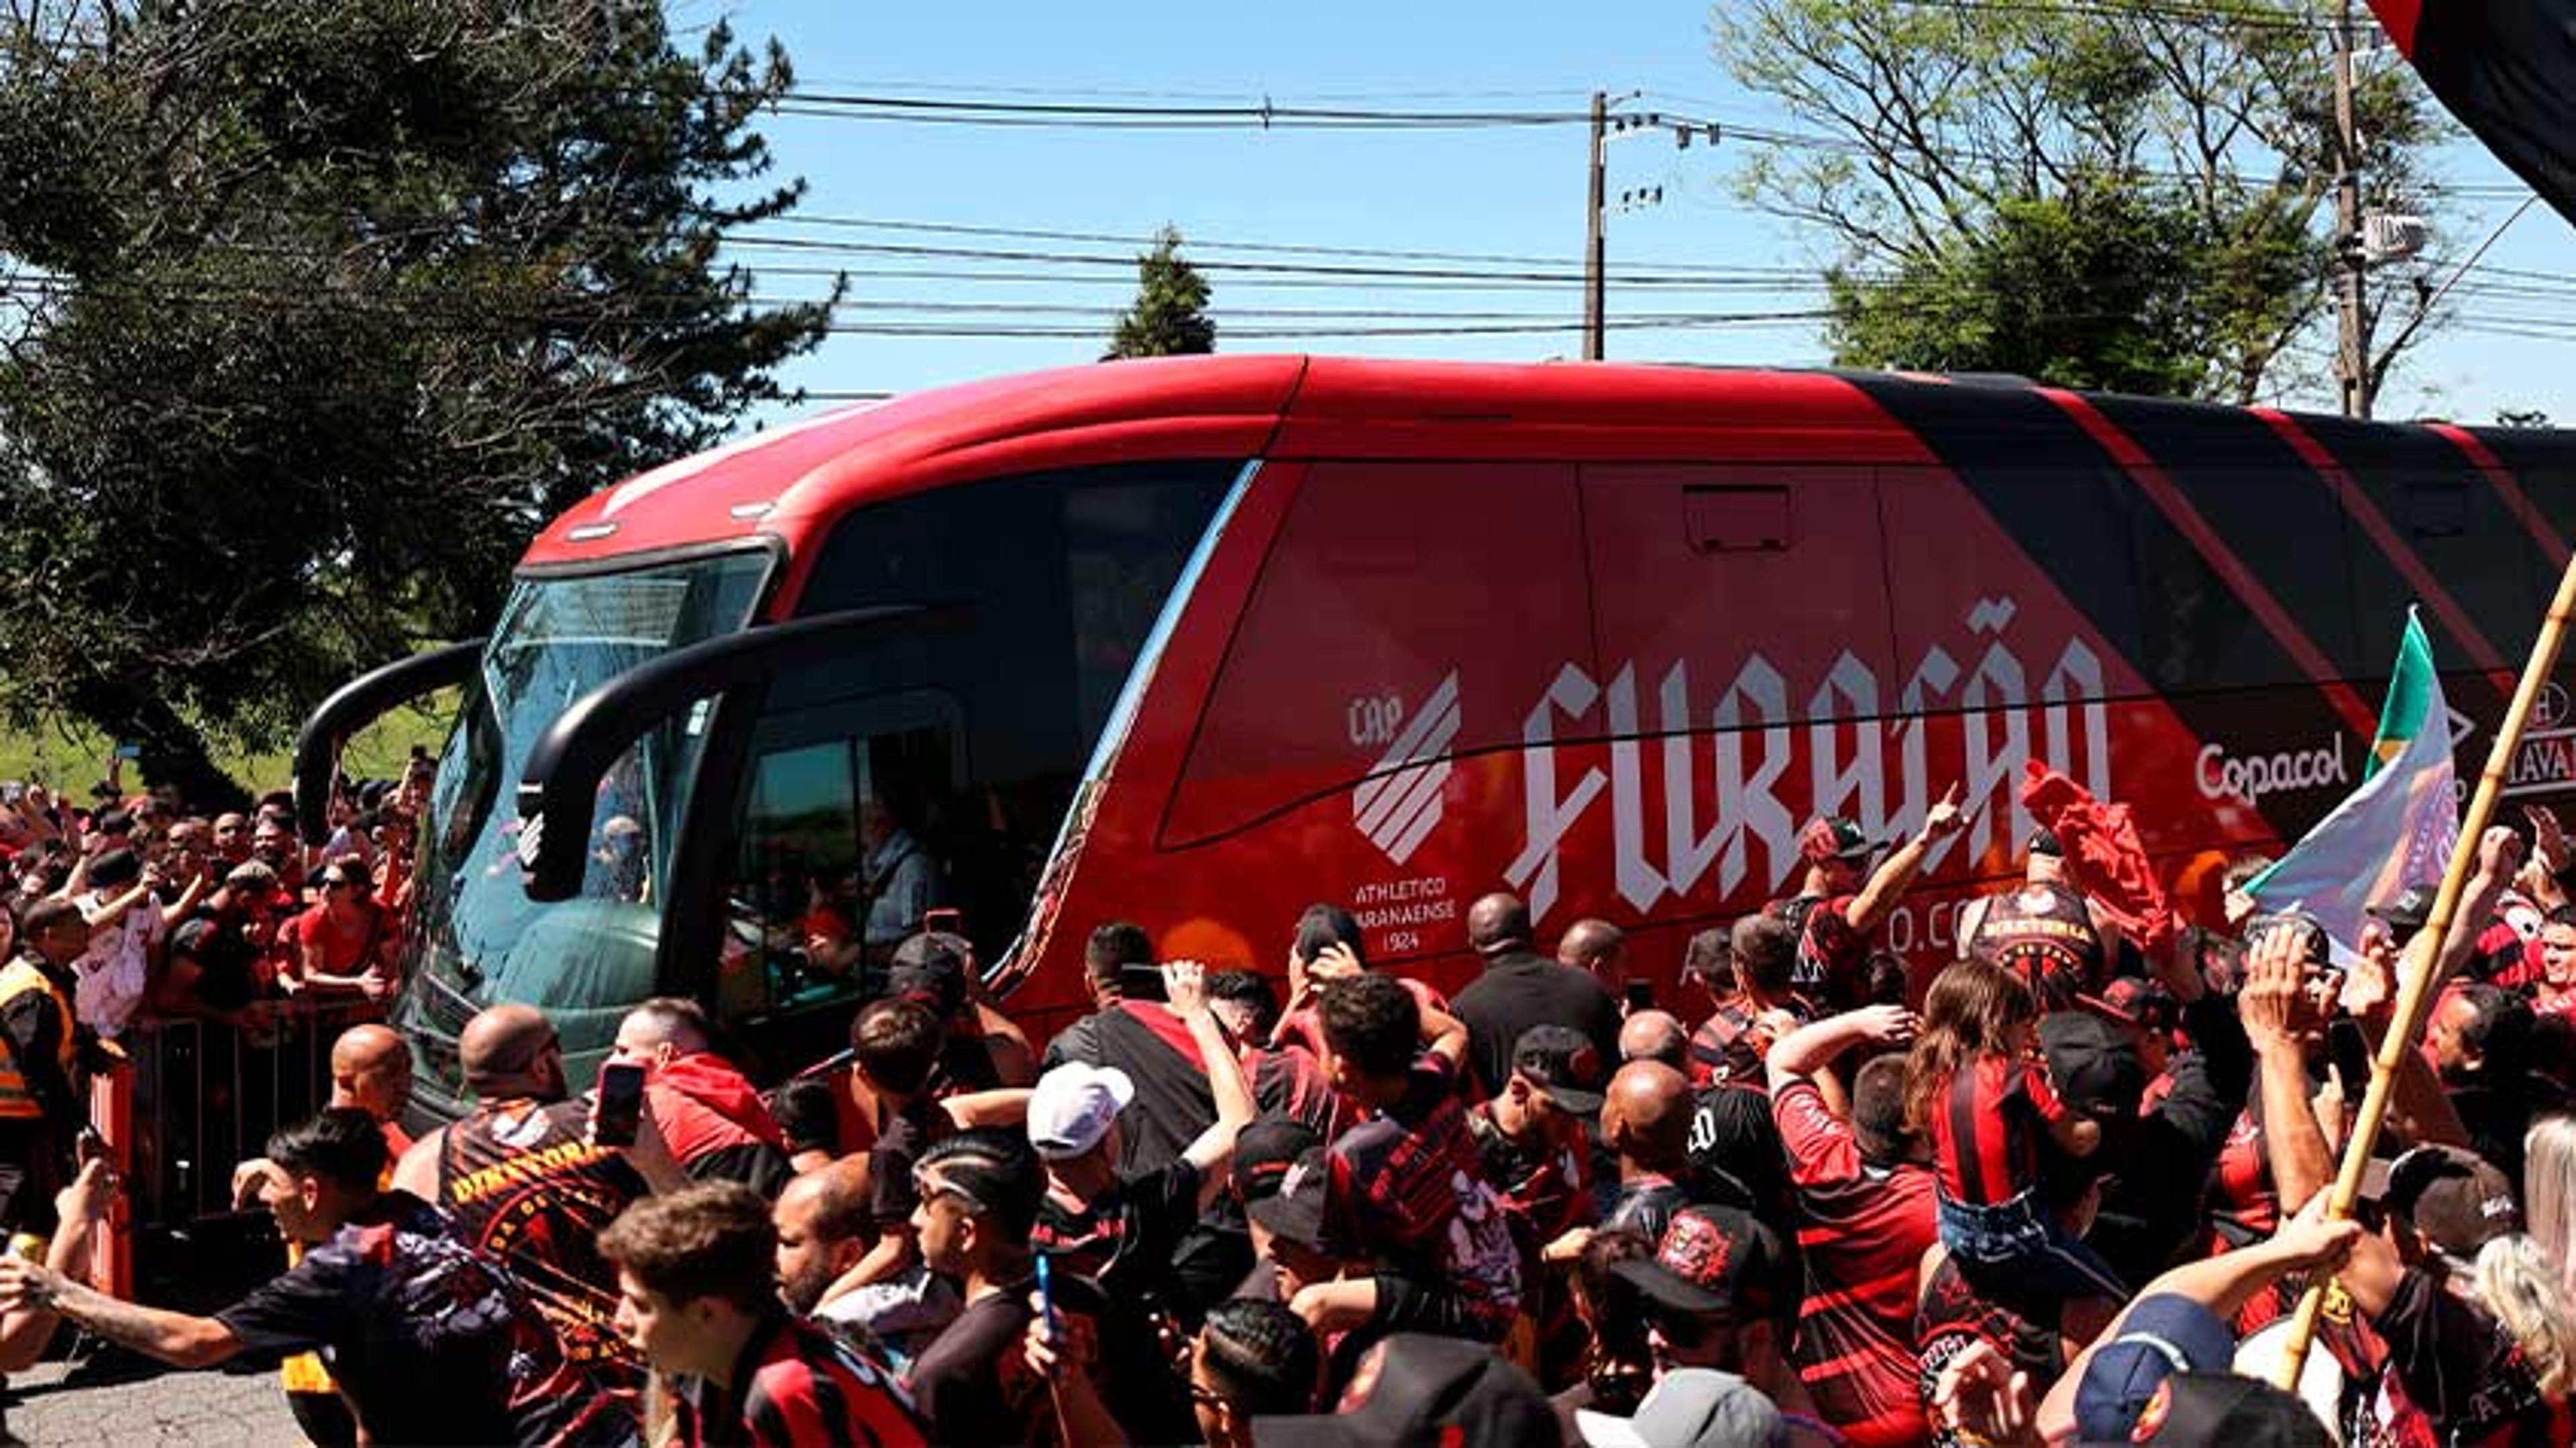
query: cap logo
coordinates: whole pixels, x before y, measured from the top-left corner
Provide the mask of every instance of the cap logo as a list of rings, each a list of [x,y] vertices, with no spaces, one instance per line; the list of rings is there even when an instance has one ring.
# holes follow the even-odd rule
[[[1663,1265],[1695,1283],[1707,1284],[1725,1276],[1734,1245],[1730,1238],[1704,1217],[1682,1216],[1673,1219],[1658,1255]]]
[[[2171,1412],[2174,1389],[2173,1378],[2161,1380],[2141,1410],[2129,1436],[2133,1443],[2151,1442],[2164,1425]]]
[[[1600,1069],[1600,1059],[1596,1048],[1587,1044],[1577,1048],[1567,1057],[1566,1066],[1569,1077],[1578,1082],[1595,1078]]]
[[[1295,1195],[1310,1171],[1310,1165],[1301,1159],[1289,1165],[1280,1175],[1275,1195],[1283,1198]]]

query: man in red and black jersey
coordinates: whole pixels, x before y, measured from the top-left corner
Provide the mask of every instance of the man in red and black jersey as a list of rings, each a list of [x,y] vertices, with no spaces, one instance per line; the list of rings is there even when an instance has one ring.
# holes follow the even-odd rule
[[[1866,1003],[1871,942],[1921,870],[1930,848],[1964,828],[1956,784],[1928,810],[1920,834],[1898,846],[1864,876],[1863,867],[1882,847],[1849,818],[1819,818],[1808,823],[1798,839],[1805,870],[1799,894],[1769,906],[1769,911],[1788,922],[1797,938],[1797,966],[1791,988],[1834,1010]]]
[[[1467,1119],[1487,1181],[1500,1193],[1523,1247],[1525,1299],[1538,1332],[1540,1362],[1546,1367],[1570,1369],[1580,1359],[1588,1341],[1563,1282],[1598,1216],[1587,1123],[1599,1117],[1607,1068],[1582,1034],[1561,1026],[1537,1026],[1524,1033],[1514,1052],[1514,1070],[1501,1092],[1470,1110]]]
[[[675,1382],[676,1442],[686,1448],[715,1444],[770,1448],[852,1445],[856,1448],[917,1448],[925,1439],[901,1390],[889,1373],[836,1334],[789,1315],[777,1296],[770,1214],[756,1193],[736,1183],[719,1180],[640,1202],[625,1211],[600,1237],[600,1250],[619,1275],[617,1325],[632,1350]]]
[[[1323,993],[1321,1018],[1335,1088],[1364,1106],[1368,1115],[1333,1142],[1327,1154],[1333,1215],[1326,1233],[1335,1256],[1375,1256],[1381,1269],[1370,1276],[1310,1286],[1291,1305],[1323,1334],[1369,1322],[1399,1331],[1421,1330],[1497,1342],[1509,1328],[1521,1300],[1519,1257],[1502,1203],[1483,1180],[1459,1089],[1468,1030],[1453,1017],[1423,1014],[1414,996],[1392,977],[1362,973],[1333,983]]]
[[[469,1116],[424,1136],[403,1155],[393,1185],[442,1207],[458,1240],[503,1260],[531,1291],[576,1365],[606,1372],[618,1387],[636,1384],[639,1364],[614,1329],[618,1287],[614,1271],[597,1250],[596,1236],[627,1207],[657,1187],[674,1188],[686,1182],[645,1112],[633,1150],[595,1145],[590,1139],[587,1102],[569,1097],[559,1038],[542,1013],[525,1004],[507,1003],[487,1008],[468,1021],[457,1042],[465,1080],[479,1103]]]
[[[1759,914],[1738,919],[1732,928],[1730,947],[1737,987],[1694,1032],[1689,1047],[1691,1083],[1696,1087],[1738,1085],[1757,1090],[1765,1088],[1764,1057],[1783,1020],[1797,1026],[1815,1019],[1815,1008],[1795,990],[1797,942],[1793,927],[1779,915]]]
[[[1806,1284],[1793,1358],[1820,1414],[1858,1448],[1919,1443],[1927,1430],[1918,1390],[1914,1327],[1922,1257],[1938,1240],[1936,1193],[1926,1148],[1904,1125],[1905,1057],[1899,1049],[1913,1035],[1914,1019],[1902,1008],[1879,1006],[1821,1021],[1790,1034],[1773,1048],[1768,1063],[1772,1108],[1789,1163]],[[1852,1079],[1850,1120],[1837,1115],[1814,1078],[1853,1048],[1884,1051],[1862,1064]]]

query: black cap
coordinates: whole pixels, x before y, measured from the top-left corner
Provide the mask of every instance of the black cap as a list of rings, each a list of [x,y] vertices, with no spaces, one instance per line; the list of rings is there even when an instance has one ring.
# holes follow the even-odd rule
[[[2405,1218],[2439,1250],[2463,1261],[2472,1260],[2487,1242],[2521,1230],[2522,1217],[2511,1182],[2500,1170],[2469,1150],[2434,1143],[2409,1150],[2389,1164],[2385,1204]]]
[[[2410,934],[2421,929],[2428,922],[2437,894],[2436,886],[2424,883],[2408,884],[2393,900],[2366,907],[2365,913],[2383,921],[2399,934]]]
[[[1512,1070],[1535,1084],[1559,1109],[1581,1117],[1597,1116],[1603,1104],[1607,1068],[1597,1048],[1588,1037],[1570,1027],[1540,1024],[1522,1033],[1514,1047]]]
[[[2062,845],[2054,832],[2044,826],[2034,829],[2027,845],[2027,853],[2036,856],[2062,857],[2064,853]]]
[[[1397,1333],[1370,1349],[1361,1361],[1334,1414],[1254,1419],[1252,1437],[1257,1448],[1429,1448],[1436,1444],[1524,1444],[1560,1442],[1562,1430],[1553,1407],[1536,1382],[1486,1344],[1445,1336]]]
[[[2056,1094],[2068,1106],[2090,1117],[2118,1119],[2136,1115],[2146,1086],[2144,1070],[2131,1040],[2119,1029],[2098,1015],[2077,1011],[2053,1013],[2042,1020],[2038,1032]]]
[[[112,889],[124,887],[138,881],[142,872],[142,861],[135,851],[120,847],[102,852],[92,861],[86,878],[92,885]]]
[[[1329,1166],[1320,1137],[1301,1121],[1283,1117],[1259,1119],[1245,1126],[1237,1136],[1232,1172],[1249,1217],[1287,1240],[1313,1248],[1321,1245],[1328,1194]]]
[[[1611,1272],[1657,1306],[1695,1315],[1731,1314],[1741,1320],[1768,1320],[1797,1298],[1786,1278],[1787,1258],[1777,1236],[1751,1214],[1727,1206],[1689,1206],[1673,1215],[1654,1257],[1632,1259],[1613,1264]]]
[[[943,1019],[956,1015],[967,1003],[967,972],[973,949],[964,938],[947,932],[923,931],[910,936],[898,946],[891,960],[887,981],[887,995],[917,1001]]]

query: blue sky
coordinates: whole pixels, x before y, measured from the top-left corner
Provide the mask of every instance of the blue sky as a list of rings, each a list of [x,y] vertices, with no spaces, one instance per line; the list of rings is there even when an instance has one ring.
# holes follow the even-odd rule
[[[1510,0],[1320,0],[1276,6],[1105,0],[1079,6],[998,0],[947,6],[777,0],[730,6],[675,0],[679,25],[727,16],[745,38],[778,37],[796,62],[799,91],[1144,104],[1354,105],[1387,109],[1581,110],[1593,88],[1646,93],[1635,105],[1785,129],[1792,118],[1734,87],[1711,57],[1707,6],[1697,0],[1626,0],[1591,7]],[[1560,275],[1580,269],[1586,143],[1582,126],[1424,131],[1011,129],[899,124],[792,115],[764,120],[782,171],[810,182],[804,217],[1146,236],[1169,221],[1195,243],[1248,242],[1532,257]],[[886,306],[874,320],[957,329],[1028,324],[1086,329],[1081,337],[835,335],[786,378],[819,393],[899,391],[1095,358],[1113,312],[1133,297],[1132,269],[747,247],[739,255],[753,267],[851,267],[853,301]],[[1497,291],[1382,291],[1354,277],[1269,286],[1261,274],[1211,270],[1221,349],[1511,359],[1574,355],[1582,296],[1572,285]],[[1736,152],[1639,135],[1611,146],[1610,190],[1662,186],[1662,204],[1612,216],[1611,273],[1664,265],[1753,269],[1808,266],[1816,241],[1736,203],[1727,182]],[[2425,348],[2383,401],[2383,417],[2435,413],[2483,423],[2500,407],[2536,407],[2576,424],[2576,343],[2454,332]],[[1803,365],[1825,360],[1815,324],[1747,324],[1611,331],[1612,359]],[[1374,324],[1356,317],[1230,316],[1245,312],[1548,313],[1567,319],[1565,332],[1501,336],[1245,338],[1256,327],[1340,329]],[[1136,247],[805,223],[761,228],[771,238],[1130,256]],[[2444,158],[2451,180],[2480,184],[2480,198],[2441,218],[2462,254],[2514,208],[2503,168],[2465,141]],[[1647,289],[1612,287],[1612,320],[1663,310],[1748,314],[1812,308],[1815,295],[1756,288],[1661,301]],[[2576,273],[2576,236],[2542,206],[2521,217],[2484,266]],[[1366,259],[1192,248],[1196,261],[1372,264]],[[2573,292],[2558,299],[2477,299],[2481,314],[2568,316]],[[769,272],[759,286],[765,296],[811,296],[823,279]],[[889,276],[893,270],[1018,273],[1020,282]]]

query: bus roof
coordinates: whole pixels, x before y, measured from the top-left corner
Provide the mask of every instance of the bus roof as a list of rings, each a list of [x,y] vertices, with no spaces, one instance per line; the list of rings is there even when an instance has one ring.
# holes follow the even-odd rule
[[[1126,362],[1013,375],[824,412],[649,471],[585,499],[550,524],[530,546],[523,566],[551,571],[766,535],[793,551],[852,507],[953,481],[1031,471],[1155,459],[1477,457],[1578,460],[1900,463],[1926,461],[1924,446],[1844,374],[1649,364],[1495,364],[1229,354]],[[2026,389],[2018,379],[1875,376],[1871,388]],[[2165,403],[2179,413],[2216,411],[2205,404]]]

